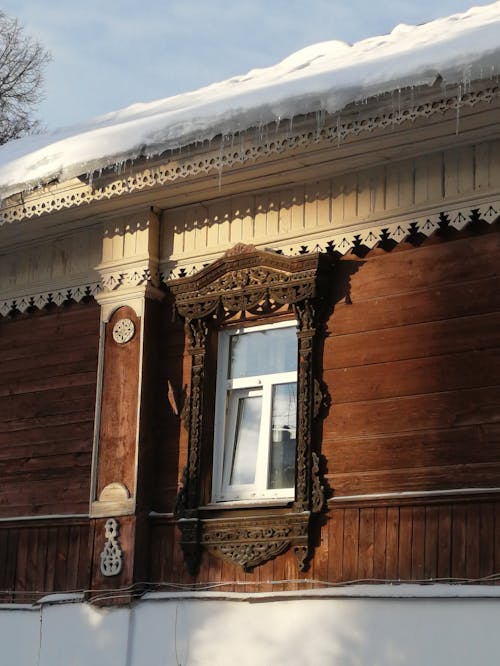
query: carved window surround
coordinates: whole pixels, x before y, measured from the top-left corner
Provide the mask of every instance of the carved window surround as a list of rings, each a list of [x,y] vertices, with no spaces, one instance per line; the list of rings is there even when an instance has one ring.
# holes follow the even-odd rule
[[[169,286],[174,296],[177,312],[185,321],[192,361],[190,388],[184,411],[184,421],[188,431],[188,458],[177,500],[175,513],[182,533],[182,546],[188,567],[192,573],[196,572],[202,547],[248,570],[293,547],[297,555],[300,569],[305,569],[310,554],[309,525],[312,514],[321,512],[324,502],[323,489],[319,480],[318,455],[312,440],[312,426],[322,397],[314,371],[314,347],[321,314],[321,297],[332,263],[327,255],[311,254],[295,257],[286,257],[272,251],[262,251],[240,244],[194,276],[171,281]],[[271,316],[282,315],[291,310],[297,322],[298,350],[298,395],[295,500],[277,507],[275,503],[254,503],[230,507],[209,505],[207,490],[210,481],[207,460],[212,459],[213,435],[209,415],[213,408],[211,397],[215,390],[214,374],[208,370],[213,362],[213,337],[219,327],[228,322],[256,319],[261,323]]]

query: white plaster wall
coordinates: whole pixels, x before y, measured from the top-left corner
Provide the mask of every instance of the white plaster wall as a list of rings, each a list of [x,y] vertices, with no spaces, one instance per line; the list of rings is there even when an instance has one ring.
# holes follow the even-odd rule
[[[356,666],[439,666],[451,664],[455,666],[496,666],[500,661],[500,642],[496,639],[500,623],[500,600],[496,598],[358,598],[348,597],[340,598],[272,599],[255,597],[248,600],[231,600],[206,595],[201,599],[175,597],[140,601],[131,608],[100,609],[81,603],[46,605],[28,612],[0,609],[0,662],[2,666],[130,666],[269,666],[273,665]]]

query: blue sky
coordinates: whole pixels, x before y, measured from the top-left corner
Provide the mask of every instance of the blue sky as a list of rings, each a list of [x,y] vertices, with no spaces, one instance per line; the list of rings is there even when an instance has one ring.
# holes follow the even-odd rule
[[[273,65],[294,51],[314,43],[333,39],[352,42],[371,36],[389,32],[399,23],[416,24],[466,10],[475,3],[470,0],[378,0],[185,0],[88,0],[81,2],[61,0],[2,0],[2,10],[22,21],[27,32],[51,50],[53,60],[46,70],[46,94],[37,114],[48,129],[70,124],[138,102],[145,102],[187,91],[245,72],[253,68]]]

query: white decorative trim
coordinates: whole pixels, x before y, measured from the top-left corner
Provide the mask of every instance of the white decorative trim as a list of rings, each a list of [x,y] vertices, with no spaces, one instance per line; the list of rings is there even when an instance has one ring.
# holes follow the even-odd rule
[[[73,190],[50,194],[44,190],[27,204],[6,206],[0,216],[0,224],[38,217],[56,210],[75,207],[95,201],[106,200],[137,191],[154,188],[180,179],[222,171],[233,166],[266,158],[313,145],[324,144],[340,144],[348,137],[380,129],[391,129],[404,123],[452,111],[457,111],[464,107],[472,107],[479,103],[490,103],[500,96],[500,86],[493,86],[464,94],[460,91],[448,97],[419,104],[403,109],[395,109],[371,115],[372,109],[363,116],[341,122],[341,113],[333,117],[331,124],[306,129],[299,132],[268,132],[265,140],[260,136],[252,140],[255,128],[239,135],[223,137],[218,148],[210,150],[202,156],[192,156],[193,146],[188,146],[177,154],[170,150],[168,161],[161,166],[142,169],[126,177],[115,179],[99,187],[94,179],[93,185],[76,184]],[[211,146],[210,142],[205,142],[204,146]]]
[[[49,290],[27,294],[22,294],[2,299],[0,297],[0,317],[5,316],[14,311],[24,312],[31,308],[41,309],[51,304],[60,305],[71,300],[78,302],[87,297],[93,297],[104,301],[104,296],[109,294],[114,301],[121,304],[129,292],[137,294],[137,286],[147,290],[147,295],[152,296],[151,288],[155,293],[155,298],[160,297],[156,293],[155,285],[159,284],[159,272],[155,271],[154,276],[148,266],[141,269],[135,267],[128,272],[122,267],[106,273],[104,279],[70,287],[61,286]]]
[[[5,299],[0,299],[0,316],[7,316],[10,312],[15,311],[24,312],[30,308],[42,309],[46,306],[51,304],[60,305],[71,300],[79,302],[86,297],[95,297],[103,289],[101,281],[80,284],[69,288],[62,287],[41,292],[36,292],[32,294],[26,294]]]
[[[479,220],[492,224],[497,221],[500,215],[500,199],[482,202],[477,205],[472,204],[452,206],[445,210],[435,210],[414,217],[408,216],[391,222],[391,219],[379,220],[369,226],[363,225],[354,226],[347,230],[335,232],[322,230],[319,234],[308,233],[306,239],[302,236],[298,239],[284,240],[263,244],[254,244],[260,249],[272,249],[289,256],[294,256],[311,252],[334,252],[343,255],[352,250],[361,247],[374,248],[377,244],[388,241],[399,243],[404,241],[409,237],[421,234],[428,237],[442,227],[450,227],[460,231],[474,221]],[[194,274],[219,257],[223,255],[227,248],[220,248],[219,252],[205,255],[197,261],[181,262],[169,266],[167,261],[163,263],[162,280],[165,284],[170,280]]]
[[[118,540],[119,530],[119,524],[117,520],[113,518],[109,518],[106,522],[105,527],[105,542],[103,550],[100,555],[100,570],[103,576],[108,577],[112,577],[120,574],[123,568],[123,554]]]
[[[437,209],[416,215],[393,219],[378,220],[369,226],[359,225],[337,233],[323,230],[319,233],[310,232],[305,242],[304,237],[257,246],[276,250],[290,256],[313,252],[337,252],[343,255],[361,245],[371,249],[380,243],[389,240],[399,243],[414,235],[421,234],[428,237],[443,226],[461,230],[475,220],[481,220],[489,224],[496,222],[500,215],[500,199],[482,201],[475,205],[469,201],[466,205],[451,206],[446,209]],[[23,312],[32,307],[40,309],[52,303],[59,305],[71,299],[79,302],[85,297],[95,297],[106,310],[104,321],[108,320],[114,310],[124,304],[138,305],[132,299],[138,295],[137,289],[146,290],[147,294],[139,294],[142,303],[144,296],[161,299],[164,293],[156,286],[160,281],[160,276],[156,270],[152,273],[148,262],[138,264],[114,266],[101,264],[98,268],[106,277],[102,280],[85,283],[67,288],[62,285],[58,288],[0,299],[0,316],[5,316],[14,310]],[[172,279],[194,274],[223,254],[227,248],[222,248],[216,253],[206,254],[194,261],[173,263],[163,262],[161,277],[161,282],[165,283]],[[138,316],[143,315],[140,309]]]

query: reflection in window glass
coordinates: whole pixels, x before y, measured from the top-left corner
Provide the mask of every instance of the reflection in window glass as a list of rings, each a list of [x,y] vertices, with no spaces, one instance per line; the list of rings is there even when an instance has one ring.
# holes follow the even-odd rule
[[[282,372],[297,370],[297,336],[295,327],[286,327],[249,332],[231,336],[229,360],[229,379]]]
[[[259,395],[254,397],[246,397],[238,399],[238,411],[232,464],[230,481],[230,485],[253,484],[255,480],[255,476],[259,435],[260,422],[262,399]]]
[[[297,406],[296,383],[276,384],[273,389],[269,472],[269,488],[290,488],[294,486],[295,480],[296,417]]]

